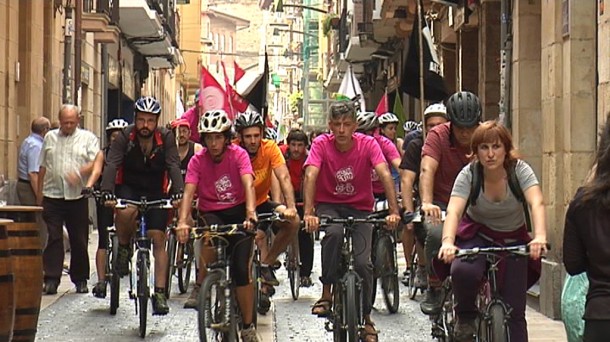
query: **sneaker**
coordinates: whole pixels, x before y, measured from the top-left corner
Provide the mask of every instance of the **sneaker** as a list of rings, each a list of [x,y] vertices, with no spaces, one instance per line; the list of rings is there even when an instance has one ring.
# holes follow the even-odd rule
[[[420,308],[423,313],[427,315],[434,315],[440,313],[442,306],[442,300],[441,289],[434,287],[435,288],[430,287],[426,292],[424,301],[420,304]]]
[[[241,338],[243,342],[259,342],[259,341],[256,330],[256,329],[253,323],[251,325],[246,328],[245,326],[241,331]]]
[[[154,315],[164,315],[168,314],[169,310],[168,303],[167,305],[167,300],[164,293],[154,293],[152,297],[153,316]]]
[[[454,341],[459,342],[470,342],[474,341],[474,339],[476,332],[476,323],[474,319],[464,319],[458,317],[457,322],[454,329]]]
[[[195,285],[192,291],[187,299],[184,304],[184,308],[187,309],[197,309],[199,300],[199,297],[200,285]]]
[[[105,298],[107,293],[107,286],[106,282],[102,281],[96,283],[92,290],[93,295],[97,298]]]
[[[428,284],[427,277],[427,273],[424,265],[418,265],[416,271],[414,282],[414,286],[417,288],[427,288]]]
[[[307,288],[312,286],[313,285],[311,277],[307,276],[301,276],[300,279],[300,287],[304,287]]]
[[[129,274],[129,262],[131,258],[131,249],[127,246],[119,245],[118,250],[118,254],[115,266],[115,270],[120,277],[122,277]]]
[[[261,266],[260,268],[260,272],[262,279],[263,283],[274,286],[278,286],[279,282],[276,277],[273,270],[270,266]]]
[[[257,312],[262,315],[265,315],[270,309],[271,304],[270,300],[270,296],[268,294],[261,292],[258,303],[257,308]]]
[[[409,286],[410,278],[410,270],[407,268],[403,273],[401,280],[402,284],[406,286]]]

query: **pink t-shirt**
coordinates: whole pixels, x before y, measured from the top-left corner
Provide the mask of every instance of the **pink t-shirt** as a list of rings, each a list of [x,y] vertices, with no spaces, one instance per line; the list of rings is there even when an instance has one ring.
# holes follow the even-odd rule
[[[376,134],[374,137],[381,149],[382,153],[389,168],[391,168],[391,161],[395,159],[401,159],[400,155],[395,144],[391,140],[384,136]],[[372,169],[373,189],[373,194],[380,194],[385,192],[383,185],[374,169]]]
[[[335,146],[335,136],[330,134],[322,134],[313,141],[310,151],[304,166],[305,168],[310,165],[319,168],[319,172],[316,186],[315,203],[324,203],[347,204],[358,210],[371,211],[374,204],[372,189],[371,169],[385,161],[379,145],[374,138],[355,132],[353,136],[354,143],[351,149],[345,152],[339,152]]]
[[[433,127],[427,134],[422,151],[422,157],[429,156],[434,159],[439,163],[434,180],[433,201],[442,204],[447,205],[449,201],[454,182],[462,168],[471,161],[468,156],[470,152],[469,148],[464,149],[456,146],[451,137],[450,122]]]
[[[245,195],[243,185],[241,180],[241,176],[247,174],[253,174],[252,167],[247,152],[239,146],[230,144],[227,148],[223,157],[220,163],[215,163],[209,154],[207,148],[204,148],[193,156],[188,164],[185,183],[197,184],[198,208],[202,211],[206,212],[222,210],[236,206],[245,202]]]
[[[194,106],[190,108],[187,111],[182,114],[181,119],[188,121],[191,128],[191,135],[190,140],[194,142],[199,143],[200,141],[200,136],[198,132],[198,128],[199,118],[198,111],[195,109],[198,107]]]

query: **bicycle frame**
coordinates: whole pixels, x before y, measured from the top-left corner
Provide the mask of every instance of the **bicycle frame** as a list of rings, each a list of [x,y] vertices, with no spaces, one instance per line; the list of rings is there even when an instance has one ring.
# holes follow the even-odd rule
[[[484,341],[495,342],[497,338],[503,341],[510,341],[510,332],[507,325],[512,309],[503,299],[500,295],[497,280],[497,274],[500,262],[506,258],[511,257],[529,257],[529,246],[525,245],[517,245],[519,246],[499,247],[477,247],[469,249],[462,249],[457,251],[456,258],[473,259],[480,255],[485,257],[487,264],[486,278],[480,289],[482,300],[478,303],[480,319],[479,326],[479,335],[483,332],[484,336],[478,336],[480,342],[486,337]],[[500,311],[496,312],[497,307]]]

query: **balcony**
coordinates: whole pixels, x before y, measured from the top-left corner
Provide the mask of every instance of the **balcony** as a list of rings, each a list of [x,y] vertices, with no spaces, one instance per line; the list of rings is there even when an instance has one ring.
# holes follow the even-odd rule
[[[351,61],[359,62],[364,61],[371,60],[371,54],[378,48],[378,44],[373,41],[373,23],[363,22],[365,23],[358,23],[355,30],[353,30],[349,37],[347,48],[345,52],[345,59]]]
[[[168,28],[175,30],[175,25],[169,25],[169,20],[175,20],[175,10],[169,6],[160,8],[167,11],[166,17],[160,16],[157,11],[148,6],[150,4],[159,9],[153,0],[120,0],[120,19],[119,24],[122,30],[129,42],[135,49],[139,53],[148,59],[149,65],[153,64],[152,68],[171,68],[175,66],[180,59],[178,56],[180,52],[176,50],[175,36]],[[156,2],[162,3],[167,1],[160,0]]]
[[[94,32],[94,39],[96,43],[118,43],[119,39],[120,31],[116,25],[119,23],[119,0],[86,0],[83,2],[82,25],[82,30],[85,32]]]

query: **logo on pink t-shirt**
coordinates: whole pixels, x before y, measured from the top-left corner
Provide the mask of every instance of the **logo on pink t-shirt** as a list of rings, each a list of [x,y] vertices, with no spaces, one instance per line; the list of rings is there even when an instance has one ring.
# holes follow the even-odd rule
[[[337,171],[335,175],[336,181],[337,179],[337,184],[335,188],[335,193],[339,195],[353,195],[355,191],[355,188],[351,182],[354,178],[354,174],[352,166],[348,166]]]
[[[214,182],[217,197],[221,202],[230,203],[234,203],[236,200],[235,195],[231,192],[226,192],[232,188],[232,183],[230,179],[229,175],[225,174],[218,179]]]

